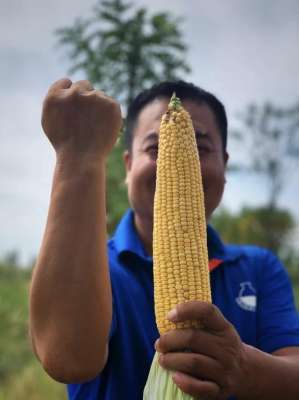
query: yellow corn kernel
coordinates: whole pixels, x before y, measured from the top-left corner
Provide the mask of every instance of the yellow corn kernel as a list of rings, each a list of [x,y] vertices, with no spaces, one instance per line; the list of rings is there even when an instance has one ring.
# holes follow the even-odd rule
[[[160,128],[156,189],[154,203],[153,256],[154,266],[154,288],[156,321],[160,334],[176,328],[198,327],[196,321],[175,324],[170,322],[166,317],[167,313],[178,304],[194,300],[211,301],[211,294],[209,276],[206,225],[203,189],[199,158],[193,125],[189,114],[182,106],[179,99],[174,94],[169,104],[167,113],[163,116]]]

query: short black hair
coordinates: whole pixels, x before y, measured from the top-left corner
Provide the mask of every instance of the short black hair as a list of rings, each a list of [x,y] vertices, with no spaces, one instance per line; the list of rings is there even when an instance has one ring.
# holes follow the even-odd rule
[[[224,105],[211,93],[191,83],[180,80],[175,81],[164,81],[155,85],[148,89],[144,90],[138,94],[129,106],[126,119],[124,135],[124,142],[127,150],[131,151],[132,147],[134,129],[139,115],[143,108],[157,98],[164,98],[162,97],[170,98],[174,92],[182,101],[187,99],[192,100],[200,104],[204,103],[210,107],[214,114],[222,138],[223,152],[226,152],[227,142],[227,117]]]

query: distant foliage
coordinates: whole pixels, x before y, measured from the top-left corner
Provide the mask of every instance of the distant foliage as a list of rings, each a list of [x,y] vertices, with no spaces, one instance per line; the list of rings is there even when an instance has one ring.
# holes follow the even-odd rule
[[[122,0],[99,1],[93,9],[91,18],[78,18],[72,26],[59,29],[56,32],[61,45],[69,49],[69,56],[71,64],[71,73],[79,70],[83,71],[87,78],[95,85],[117,99],[124,105],[128,105],[139,91],[161,80],[178,78],[180,74],[190,72],[190,68],[186,61],[186,46],[183,41],[180,29],[180,20],[176,18],[168,11],[152,15],[149,14],[146,8],[138,8]]]
[[[262,246],[271,250],[282,257],[289,247],[289,242],[295,226],[295,222],[290,212],[284,209],[273,209],[266,207],[261,207],[253,208],[245,207],[238,213],[234,214],[223,208],[218,211],[215,215],[212,222],[216,229],[220,232],[223,239],[227,242],[242,244],[253,244]]]
[[[122,159],[122,155],[124,150],[123,141],[119,140],[113,150],[109,157],[107,164],[107,173],[108,177],[106,194],[107,200],[107,227],[109,235],[113,233],[119,221],[126,210],[129,206],[127,195],[127,189],[125,183],[125,172],[124,163]]]
[[[20,269],[14,264],[9,264],[1,263],[0,266],[0,354],[0,385],[9,376],[20,370],[28,362],[31,357],[31,352],[28,337],[27,321],[28,309],[27,305],[28,283],[28,271]]]
[[[0,400],[67,400],[66,386],[52,380],[43,370],[38,361],[32,359],[22,370],[18,371],[17,375],[11,377],[5,385],[0,388]]]
[[[238,139],[244,155],[243,159],[248,160],[247,164],[241,164],[240,167],[251,173],[256,173],[266,178],[266,186],[268,197],[266,206],[273,209],[277,208],[279,196],[288,184],[289,178],[298,166],[299,156],[299,103],[297,100],[293,105],[282,107],[278,106],[271,102],[267,102],[262,105],[254,103],[250,104],[239,116],[242,124],[242,128],[234,134]]]
[[[64,386],[51,380],[43,370],[33,354],[28,335],[28,296],[29,284],[31,273],[31,268],[22,268],[15,263],[17,256],[17,252],[10,252],[0,263],[0,371],[0,400],[54,400],[66,400],[65,390]],[[16,257],[11,258],[9,254],[15,254]]]

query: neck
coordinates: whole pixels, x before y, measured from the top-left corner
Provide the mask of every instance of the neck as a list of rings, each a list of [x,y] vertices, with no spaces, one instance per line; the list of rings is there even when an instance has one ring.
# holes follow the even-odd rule
[[[148,255],[152,256],[152,250],[153,230],[153,222],[152,218],[144,218],[139,216],[138,214],[134,213],[134,221],[137,232],[139,236]]]

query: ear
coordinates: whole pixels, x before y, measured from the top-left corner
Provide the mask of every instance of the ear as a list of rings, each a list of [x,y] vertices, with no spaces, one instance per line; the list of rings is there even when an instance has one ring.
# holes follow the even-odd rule
[[[227,165],[227,163],[229,159],[229,155],[227,151],[225,151],[224,158],[224,162],[225,168]]]
[[[123,159],[125,166],[126,173],[125,182],[126,186],[128,184],[129,174],[129,173],[131,169],[132,162],[132,158],[131,154],[129,150],[126,150],[123,154]]]
[[[131,154],[129,150],[125,150],[123,154],[123,159],[125,166],[126,172],[128,175],[128,171],[129,172],[131,168],[132,160]]]
[[[226,172],[227,164],[229,159],[229,155],[227,151],[225,151],[224,158],[224,173]],[[228,182],[226,180],[226,173],[224,176],[224,183]]]

